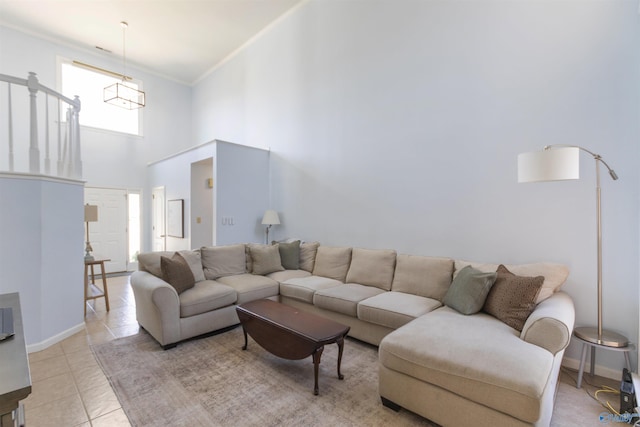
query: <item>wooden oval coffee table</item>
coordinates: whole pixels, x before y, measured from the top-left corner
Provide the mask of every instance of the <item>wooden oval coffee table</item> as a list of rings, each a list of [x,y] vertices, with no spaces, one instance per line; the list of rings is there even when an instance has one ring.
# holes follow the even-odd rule
[[[338,345],[337,373],[340,380],[344,378],[340,370],[344,344],[344,339],[351,327],[349,327],[325,318],[267,299],[263,299],[244,303],[235,308],[243,328],[245,343],[242,349],[247,350],[247,333],[263,348],[276,356],[290,360],[300,360],[312,355],[314,366],[314,394],[318,396],[318,373],[321,356],[325,345],[334,343]]]

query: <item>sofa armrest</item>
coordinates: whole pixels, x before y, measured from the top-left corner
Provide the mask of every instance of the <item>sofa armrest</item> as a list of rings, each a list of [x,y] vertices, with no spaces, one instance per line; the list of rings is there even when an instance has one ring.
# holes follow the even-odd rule
[[[181,340],[180,319],[180,302],[176,289],[163,280],[145,271],[136,271],[132,275],[130,280],[134,294],[136,306],[136,316],[139,323],[146,330],[163,346],[177,342]]]
[[[575,310],[573,302],[569,295],[563,292],[557,292],[547,299],[538,304],[527,320],[524,326],[520,336],[524,341],[537,345],[549,351],[554,355],[563,350],[567,347],[570,341],[573,330],[575,318]]]

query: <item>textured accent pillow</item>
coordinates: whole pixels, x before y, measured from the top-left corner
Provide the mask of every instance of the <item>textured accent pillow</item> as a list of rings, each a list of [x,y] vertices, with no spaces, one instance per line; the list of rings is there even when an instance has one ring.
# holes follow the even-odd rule
[[[483,310],[515,329],[521,332],[527,319],[536,306],[536,300],[544,282],[544,276],[530,277],[518,276],[509,271],[504,265],[500,265],[497,270],[497,278],[486,299]]]
[[[188,263],[180,253],[176,252],[171,259],[162,255],[160,259],[163,280],[173,286],[177,292],[179,294],[195,286],[195,281],[194,276]]]
[[[448,290],[443,300],[444,304],[463,314],[468,315],[476,313],[481,310],[497,276],[497,272],[485,273],[480,271],[470,266],[467,266],[460,270]]]
[[[338,247],[320,246],[317,250],[315,262],[312,275],[330,278],[344,283],[351,262],[352,248],[348,247]]]
[[[300,253],[299,268],[308,272],[312,272],[314,268],[317,251],[319,246],[320,246],[319,242],[312,242],[308,243],[301,243],[300,248]]]
[[[274,245],[266,245],[250,244],[249,248],[252,260],[253,269],[252,273],[256,275],[264,275],[278,271],[283,271],[278,244]]]
[[[300,262],[300,241],[296,239],[296,241],[285,243],[282,242],[278,244],[282,267],[287,270],[298,270]]]

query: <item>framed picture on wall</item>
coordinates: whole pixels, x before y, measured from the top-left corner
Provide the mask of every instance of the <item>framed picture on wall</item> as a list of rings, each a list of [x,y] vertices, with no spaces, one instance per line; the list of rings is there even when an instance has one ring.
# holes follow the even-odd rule
[[[167,207],[167,234],[171,237],[184,238],[184,199],[176,199],[174,200],[169,200]]]

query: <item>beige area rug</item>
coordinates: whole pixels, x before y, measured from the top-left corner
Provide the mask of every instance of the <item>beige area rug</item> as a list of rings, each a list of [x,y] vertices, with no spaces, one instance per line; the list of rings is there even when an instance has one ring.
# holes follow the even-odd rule
[[[341,370],[345,377],[342,381],[337,378],[336,366],[338,353],[336,345],[326,346],[321,361],[319,377],[319,396],[313,396],[313,365],[310,357],[299,361],[289,361],[272,356],[250,338],[247,352],[241,349],[244,341],[241,327],[217,335],[182,343],[173,349],[164,351],[150,335],[143,331],[136,335],[94,346],[93,350],[133,426],[391,426],[434,426],[426,420],[403,409],[397,413],[382,406],[377,389],[377,348],[351,339],[346,339]]]

